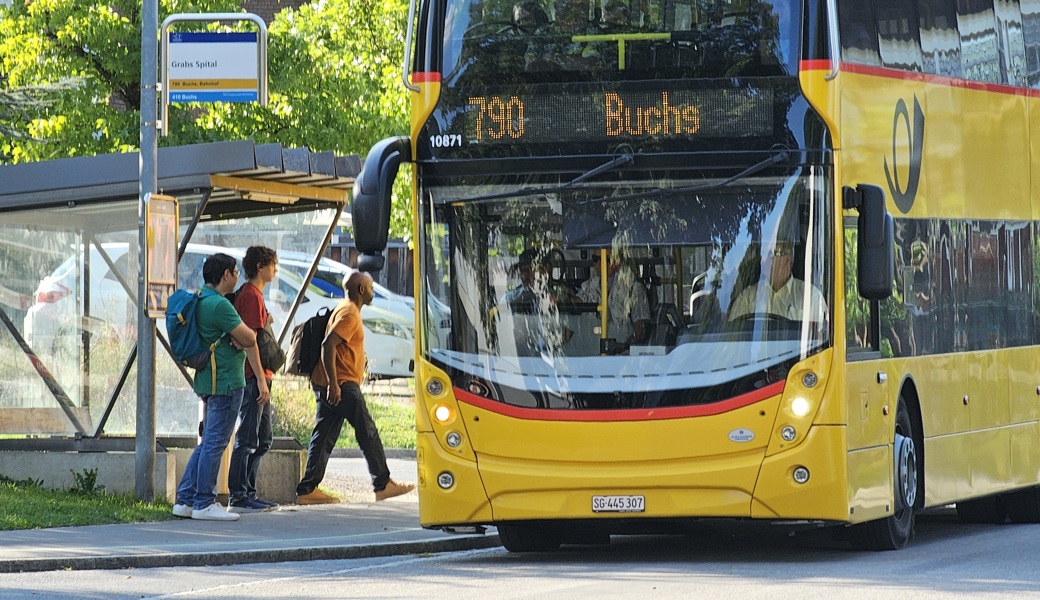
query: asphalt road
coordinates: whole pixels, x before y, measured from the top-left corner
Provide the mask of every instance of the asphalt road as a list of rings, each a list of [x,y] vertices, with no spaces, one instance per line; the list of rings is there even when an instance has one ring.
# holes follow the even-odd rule
[[[1040,525],[961,525],[949,511],[922,517],[910,547],[899,552],[855,552],[821,530],[791,536],[780,528],[733,523],[708,523],[684,536],[615,537],[609,546],[570,546],[551,554],[511,554],[500,548],[429,555],[234,566],[37,573],[0,575],[0,595],[4,600],[47,599],[244,599],[451,598],[455,600],[626,598],[672,598],[766,600],[795,597],[800,600],[861,599],[965,599],[1040,598]]]

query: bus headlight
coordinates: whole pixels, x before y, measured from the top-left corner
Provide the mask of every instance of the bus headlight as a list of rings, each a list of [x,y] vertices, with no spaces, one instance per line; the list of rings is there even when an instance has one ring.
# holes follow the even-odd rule
[[[454,420],[454,412],[451,407],[445,404],[438,404],[433,407],[432,416],[437,423],[442,425],[447,424]]]
[[[790,442],[794,440],[797,436],[797,433],[794,427],[787,425],[782,428],[780,433],[783,440]]]
[[[462,441],[461,435],[458,432],[452,431],[447,434],[445,440],[447,445],[452,448],[457,448],[461,445]]]
[[[444,471],[439,474],[437,478],[437,483],[440,488],[447,490],[454,486],[454,477],[452,473],[447,471]]]
[[[811,403],[806,399],[802,397],[795,397],[790,402],[790,410],[793,415],[798,418],[802,418],[808,415],[811,409]]]

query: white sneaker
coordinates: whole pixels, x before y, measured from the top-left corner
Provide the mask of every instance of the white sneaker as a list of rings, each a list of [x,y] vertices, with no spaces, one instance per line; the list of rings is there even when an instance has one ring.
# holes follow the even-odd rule
[[[192,511],[191,518],[195,520],[228,521],[235,521],[240,519],[240,515],[235,513],[228,512],[220,503],[214,503],[201,510],[197,509]]]
[[[193,508],[192,506],[178,503],[173,506],[172,513],[175,517],[184,518],[192,518]]]

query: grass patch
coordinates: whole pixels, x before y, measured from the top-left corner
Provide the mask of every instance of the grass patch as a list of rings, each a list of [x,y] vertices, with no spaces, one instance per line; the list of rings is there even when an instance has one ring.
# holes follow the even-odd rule
[[[73,472],[76,488],[67,490],[49,490],[43,488],[44,482],[36,480],[15,481],[0,475],[0,523],[0,531],[90,525],[160,521],[172,520],[171,507],[167,502],[144,503],[129,495],[109,494],[96,482],[97,471],[86,470],[80,473]],[[416,437],[414,401],[406,395],[410,392],[414,398],[414,384],[410,382],[407,386],[397,385],[395,394],[379,393],[378,387],[363,386],[370,411],[376,423],[385,449],[414,449]],[[315,418],[315,399],[308,383],[301,378],[278,376],[272,388],[272,395],[275,408],[274,429],[275,436],[292,436],[304,446],[308,445]],[[345,423],[337,444],[341,448],[356,448],[357,444],[352,427]]]
[[[308,446],[316,414],[315,398],[309,384],[304,379],[296,377],[276,376],[272,389],[272,401],[275,407],[273,425],[275,436],[286,436],[295,438],[304,447]],[[362,387],[371,414],[376,423],[384,447],[392,449],[415,449],[416,442],[415,411],[414,401],[409,398],[374,392],[373,387],[367,385]],[[358,448],[352,427],[345,422],[336,446],[340,448]],[[414,385],[410,381],[407,390],[414,390]]]
[[[120,495],[74,493],[67,490],[47,490],[39,486],[40,482],[25,481],[17,482],[0,478],[0,505],[7,509],[0,511],[0,530],[16,530],[104,524],[162,521],[173,519],[170,505],[166,503],[152,504],[141,502],[130,496]]]

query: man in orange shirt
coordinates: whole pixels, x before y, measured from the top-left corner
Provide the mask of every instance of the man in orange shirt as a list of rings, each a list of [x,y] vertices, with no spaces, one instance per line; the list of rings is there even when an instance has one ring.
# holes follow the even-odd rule
[[[405,494],[414,489],[415,484],[391,480],[382,443],[360,387],[365,372],[364,331],[360,314],[361,307],[370,304],[374,296],[372,279],[367,273],[355,272],[344,282],[346,298],[337,305],[330,318],[322,348],[321,359],[311,376],[312,385],[318,402],[316,423],[311,436],[305,473],[297,488],[298,504],[324,504],[337,503],[338,499],[317,489],[323,479],[328,460],[340,434],[344,418],[353,426],[358,444],[366,459],[377,501]]]

